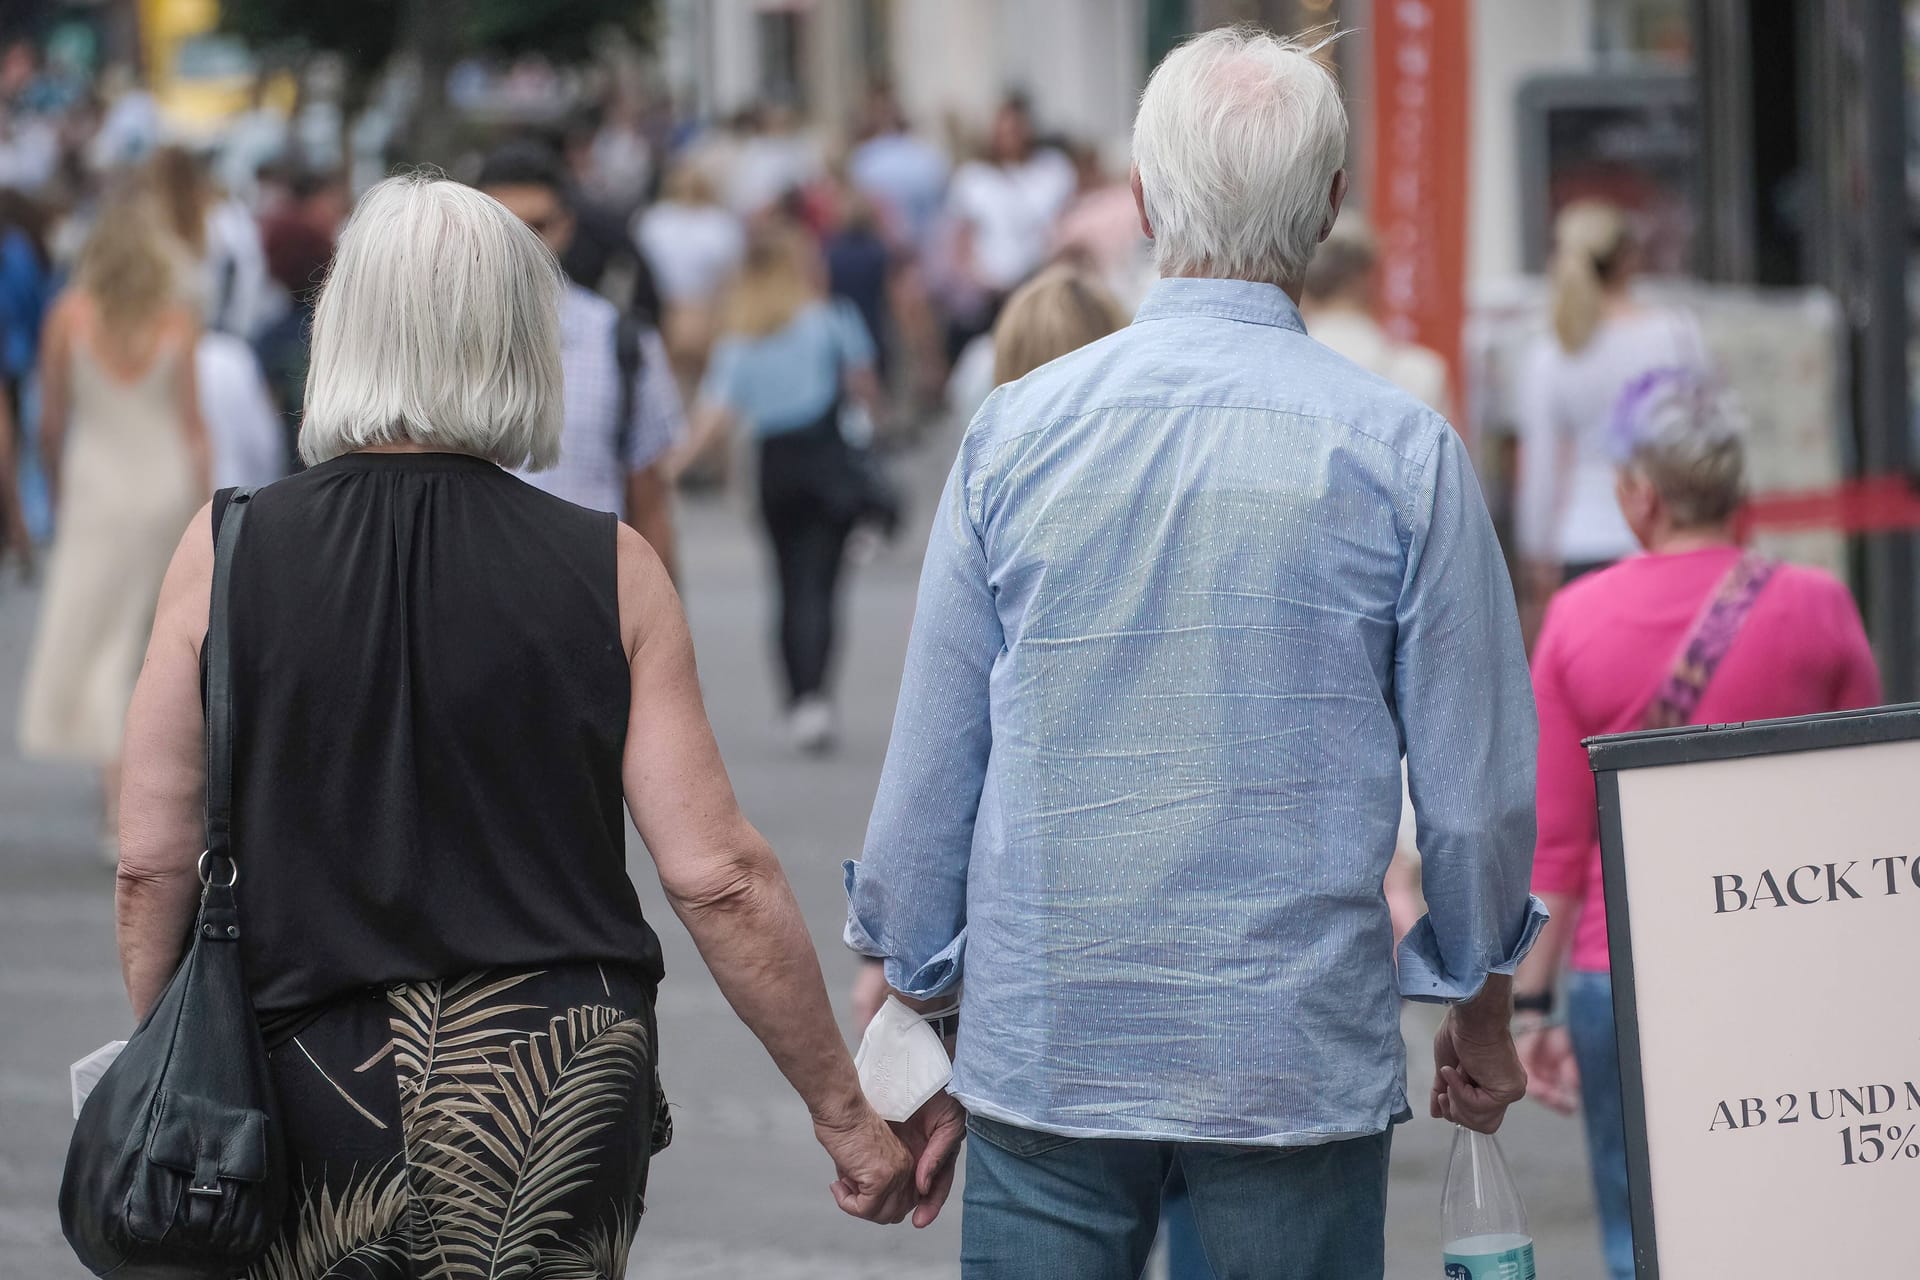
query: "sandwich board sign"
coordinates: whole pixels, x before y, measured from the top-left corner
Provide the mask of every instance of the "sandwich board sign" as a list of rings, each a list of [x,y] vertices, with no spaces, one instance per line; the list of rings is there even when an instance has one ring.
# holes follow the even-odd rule
[[[1920,1275],[1912,1227],[1920,1203],[1920,983],[1912,972],[1920,947],[1920,704],[1794,719],[1624,734],[1587,743],[1596,777],[1638,1280],[1698,1280]]]

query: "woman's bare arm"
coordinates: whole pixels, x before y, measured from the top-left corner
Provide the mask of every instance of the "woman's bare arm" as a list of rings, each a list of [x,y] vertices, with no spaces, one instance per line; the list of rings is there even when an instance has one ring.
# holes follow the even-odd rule
[[[911,1166],[905,1151],[867,1104],[830,1008],[815,950],[796,900],[772,849],[740,811],[703,706],[688,628],[677,596],[658,558],[638,532],[618,526],[620,610],[632,672],[630,719],[624,764],[624,786],[629,809],[656,865],[664,890],[732,1008],[759,1039],[813,1114],[817,1134],[841,1173],[834,1197],[848,1213],[878,1221],[897,1221],[915,1206]]]
[[[722,405],[703,400],[697,403],[690,419],[690,429],[686,437],[671,449],[663,460],[665,468],[665,479],[670,486],[716,442],[726,437],[733,423],[733,415]]]
[[[143,1017],[157,999],[180,960],[199,894],[195,863],[203,847],[205,764],[199,654],[208,619],[213,561],[210,508],[202,508],[183,537],[164,580],[149,648],[128,712],[120,809],[120,862],[116,880],[117,937],[125,983],[136,1017]]]
[[[50,310],[46,321],[39,357],[40,390],[41,394],[39,452],[51,499],[57,508],[60,501],[63,447],[71,399],[72,295],[63,295]]]

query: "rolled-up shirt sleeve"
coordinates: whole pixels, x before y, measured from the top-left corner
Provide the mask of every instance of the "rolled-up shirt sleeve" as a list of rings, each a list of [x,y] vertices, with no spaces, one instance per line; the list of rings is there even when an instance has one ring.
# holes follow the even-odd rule
[[[961,978],[966,935],[966,886],[974,829],[991,748],[989,680],[1004,641],[968,483],[968,448],[963,444],[936,513],[921,576],[915,616],[895,721],[861,861],[844,864],[849,907],[845,938],[849,948],[883,960],[891,986],[914,997],[927,998],[951,990]]]
[[[1452,429],[1444,429],[1420,473],[1407,503],[1410,528],[1405,579],[1399,604],[1393,700],[1403,739],[1429,912],[1402,941],[1398,954],[1400,992],[1409,999],[1447,1003],[1475,996],[1490,974],[1512,974],[1546,920],[1546,909],[1528,892],[1535,841],[1535,768],[1537,721],[1511,582],[1464,446]]]

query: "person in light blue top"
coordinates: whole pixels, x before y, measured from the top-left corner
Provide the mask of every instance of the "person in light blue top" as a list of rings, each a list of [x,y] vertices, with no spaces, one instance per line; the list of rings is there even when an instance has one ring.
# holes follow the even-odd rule
[[[964,1276],[1137,1277],[1152,1241],[1165,1177],[1183,1169],[1205,1251],[1219,1274],[1356,1279],[1382,1275],[1389,1130],[1408,1118],[1400,998],[1449,1003],[1435,1046],[1434,1115],[1490,1132],[1526,1088],[1508,1030],[1512,974],[1545,918],[1530,894],[1536,721],[1512,588],[1465,446],[1443,418],[1307,337],[1294,301],[1307,262],[1339,210],[1346,128],[1336,84],[1308,49],[1263,33],[1221,29],[1176,49],[1154,73],[1136,117],[1134,186],[1163,276],[1130,326],[995,391],[968,428],[930,535],[899,706],[861,862],[847,864],[848,945],[882,961],[891,988],[925,1010],[961,997],[953,1083],[905,1126],[937,1196],[962,1121],[971,1136],[962,1242]],[[1395,847],[1405,755],[1430,909],[1395,954],[1381,882]]]
[[[752,438],[761,439],[796,432],[815,424],[841,401],[849,372],[856,377],[872,370],[876,357],[875,343],[859,312],[845,301],[814,298],[802,303],[784,326],[766,334],[732,333],[717,340],[699,392],[702,403],[729,411]]]
[[[835,728],[828,687],[845,545],[854,527],[866,519],[890,520],[869,468],[862,466],[843,425],[851,410],[864,410],[868,424],[881,413],[881,392],[874,370],[875,343],[855,308],[823,297],[818,249],[796,228],[775,222],[758,229],[749,240],[741,272],[723,306],[722,328],[699,392],[691,435],[671,470],[699,456],[733,424],[756,440],[760,512],[774,555],[779,587],[779,648],[787,689],[788,734],[797,749],[818,753],[833,746]]]

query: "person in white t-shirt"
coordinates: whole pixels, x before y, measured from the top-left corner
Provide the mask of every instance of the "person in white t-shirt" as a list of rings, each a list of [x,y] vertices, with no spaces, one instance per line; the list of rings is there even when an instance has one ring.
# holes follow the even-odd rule
[[[978,303],[953,315],[949,336],[950,353],[957,353],[973,337],[989,328],[1006,296],[1048,260],[1055,222],[1077,187],[1073,164],[1056,150],[1035,148],[1030,112],[1024,100],[1016,97],[1005,100],[995,114],[986,157],[963,164],[953,176],[948,195],[948,210],[953,232],[954,273],[977,293]]]
[[[1668,367],[1708,374],[1712,363],[1694,318],[1684,311],[1650,305],[1634,294],[1640,254],[1630,221],[1622,209],[1596,200],[1567,205],[1557,218],[1551,276],[1551,332],[1537,340],[1523,371],[1518,408],[1521,448],[1516,520],[1526,603],[1536,609],[1565,582],[1636,552],[1639,546],[1620,510],[1615,490],[1614,423],[1624,389],[1647,372]]]
[[[754,116],[754,128],[740,145],[727,178],[727,201],[742,218],[752,218],[767,211],[791,193],[818,179],[826,171],[825,156],[818,140],[806,131],[791,107],[777,104],[762,107]]]
[[[283,477],[288,471],[287,436],[252,347],[236,335],[203,329],[195,347],[195,377],[199,404],[212,446],[214,488],[263,486]]]
[[[689,402],[702,379],[716,334],[718,302],[742,263],[747,245],[744,222],[721,202],[713,179],[699,166],[683,161],[667,172],[661,200],[635,215],[630,231],[651,269],[663,302],[660,329],[683,403]]]
[[[712,180],[698,167],[683,163],[668,171],[660,200],[634,216],[631,231],[636,244],[647,259],[663,299],[666,303],[709,305],[716,300],[742,261],[746,242],[743,221],[720,202]]]

